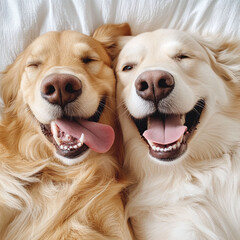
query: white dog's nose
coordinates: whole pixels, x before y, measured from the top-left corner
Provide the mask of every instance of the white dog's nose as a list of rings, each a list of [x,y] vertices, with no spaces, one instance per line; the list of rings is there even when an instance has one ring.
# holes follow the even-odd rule
[[[157,103],[162,99],[166,98],[170,93],[173,90],[175,83],[173,76],[169,73],[165,71],[157,70],[153,70],[151,71],[146,71],[140,74],[138,78],[136,79],[135,84],[137,94],[142,98],[146,100],[149,100],[154,102]]]

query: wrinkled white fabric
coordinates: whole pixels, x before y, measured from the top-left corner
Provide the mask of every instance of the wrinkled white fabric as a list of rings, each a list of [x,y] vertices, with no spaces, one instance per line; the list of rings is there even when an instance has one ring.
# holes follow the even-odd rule
[[[86,34],[90,34],[100,25],[106,23],[116,23],[129,22],[132,28],[133,34],[154,30],[158,28],[174,28],[193,32],[208,33],[220,33],[226,35],[235,35],[240,36],[240,0],[131,0],[35,0],[0,0],[0,72],[13,61],[18,54],[35,38],[41,34],[51,30],[59,31],[67,29],[76,30]]]
[[[61,31],[67,29],[76,30],[88,35],[93,33],[94,29],[105,23],[119,23],[128,22],[131,26],[133,34],[154,30],[160,28],[172,28],[205,34],[210,33],[220,33],[226,36],[240,36],[240,0],[66,0],[0,0],[0,71],[3,71],[7,65],[14,61],[17,55],[34,39],[38,36],[48,31]]]

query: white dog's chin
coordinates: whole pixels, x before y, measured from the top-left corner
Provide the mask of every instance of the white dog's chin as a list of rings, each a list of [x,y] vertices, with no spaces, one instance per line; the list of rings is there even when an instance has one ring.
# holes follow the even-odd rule
[[[85,160],[87,158],[91,151],[91,149],[86,150],[82,155],[81,155],[75,158],[67,158],[60,155],[56,153],[55,154],[56,158],[60,160],[59,161],[65,165],[71,166],[72,165],[78,164]]]
[[[182,155],[177,158],[174,159],[170,161],[166,161],[153,157],[150,153],[149,151],[148,155],[150,160],[155,164],[166,166],[170,166],[178,164],[182,162],[185,158],[187,154],[187,149]]]

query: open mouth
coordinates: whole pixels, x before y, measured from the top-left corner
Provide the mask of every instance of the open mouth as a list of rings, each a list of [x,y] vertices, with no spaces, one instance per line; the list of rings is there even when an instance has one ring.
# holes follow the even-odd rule
[[[150,153],[153,157],[163,161],[172,161],[180,157],[187,149],[187,145],[188,141],[195,131],[200,119],[202,113],[205,106],[205,102],[202,98],[201,100],[199,100],[191,111],[185,114],[180,115],[168,114],[163,114],[158,112],[154,114],[143,119],[133,119],[138,129],[140,134],[143,138],[148,144]]]
[[[75,158],[86,152],[89,148],[96,152],[103,153],[108,151],[111,147],[114,141],[114,130],[109,126],[98,122],[103,111],[106,103],[105,99],[102,99],[94,115],[87,119],[83,119],[80,117],[71,117],[64,116],[63,118],[54,120],[49,124],[44,124],[40,123],[41,129],[43,133],[46,137],[55,147],[58,154],[64,157],[69,158]]]

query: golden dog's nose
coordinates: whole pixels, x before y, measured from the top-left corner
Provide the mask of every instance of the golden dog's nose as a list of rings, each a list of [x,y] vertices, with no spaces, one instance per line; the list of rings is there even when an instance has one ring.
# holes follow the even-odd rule
[[[69,103],[73,101],[81,94],[82,90],[82,84],[80,80],[76,77],[70,74],[52,74],[48,76],[42,81],[40,89],[41,89],[41,93],[42,97],[52,104],[56,104],[62,106],[62,107]]]
[[[162,99],[166,98],[170,93],[173,90],[175,83],[173,76],[169,73],[165,71],[157,70],[153,70],[151,71],[146,71],[140,74],[136,80],[135,83],[136,91],[139,96],[144,99],[147,100],[157,103]]]

